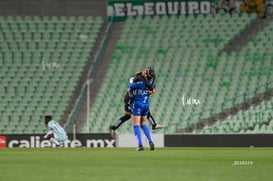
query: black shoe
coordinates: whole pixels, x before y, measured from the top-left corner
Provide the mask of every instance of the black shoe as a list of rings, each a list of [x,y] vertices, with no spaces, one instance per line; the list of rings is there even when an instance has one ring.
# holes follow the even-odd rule
[[[110,134],[112,139],[115,139],[116,136],[115,131],[113,128],[114,128],[114,126],[110,126],[109,128]]]
[[[139,146],[136,150],[137,151],[144,151],[144,147],[143,146]]]
[[[150,147],[150,149],[152,152],[155,148],[154,143],[152,142],[149,143]]]

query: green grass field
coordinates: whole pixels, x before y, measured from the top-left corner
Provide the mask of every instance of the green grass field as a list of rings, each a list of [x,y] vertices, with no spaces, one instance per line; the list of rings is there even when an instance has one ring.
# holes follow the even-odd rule
[[[210,181],[226,181],[245,180],[249,181],[253,180],[272,180],[273,172],[273,148],[163,148],[152,151],[146,150],[142,152],[138,152],[131,148],[51,148],[43,149],[13,148],[11,149],[0,149],[0,181],[25,181],[48,180],[56,181],[64,180],[119,181],[192,181],[197,181],[201,180]]]

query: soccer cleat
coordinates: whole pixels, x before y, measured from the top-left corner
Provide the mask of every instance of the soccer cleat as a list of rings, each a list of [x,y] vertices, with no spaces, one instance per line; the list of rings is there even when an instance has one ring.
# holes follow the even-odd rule
[[[55,146],[58,148],[64,147],[64,144],[62,143],[58,145]]]
[[[152,151],[156,148],[155,147],[153,142],[149,142],[151,152]]]
[[[163,127],[165,126],[158,124],[157,124],[151,128],[154,130],[159,129],[165,128]]]
[[[115,139],[116,136],[115,131],[113,128],[113,126],[111,126],[109,127],[111,138],[114,139]]]
[[[144,151],[144,147],[143,146],[139,146],[136,150],[137,151]]]

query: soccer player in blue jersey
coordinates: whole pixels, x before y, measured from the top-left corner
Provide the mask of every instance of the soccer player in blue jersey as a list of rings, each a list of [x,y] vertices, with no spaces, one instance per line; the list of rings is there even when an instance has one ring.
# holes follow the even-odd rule
[[[134,98],[134,89],[129,88],[126,93],[124,97],[124,106],[125,114],[116,121],[114,125],[112,125],[109,127],[111,136],[113,138],[115,138],[115,130],[119,128],[122,124],[131,118],[131,105]],[[152,83],[151,84],[146,81],[145,76],[149,70],[150,67],[148,67],[143,70],[144,71],[138,72],[136,73],[135,77],[130,78],[129,84],[130,83],[131,83],[139,81],[143,81],[149,91],[152,91],[154,88],[154,84],[156,77],[156,75],[150,79]],[[151,111],[148,111],[147,118],[151,125],[153,130],[160,129],[164,127],[163,125],[157,124],[154,118],[150,112]]]
[[[131,116],[133,123],[133,125],[134,133],[137,138],[138,142],[138,146],[137,151],[141,151],[144,150],[140,129],[142,129],[145,135],[149,142],[150,148],[150,150],[154,150],[154,143],[153,143],[150,131],[147,125],[146,124],[147,119],[147,115],[149,111],[149,100],[150,94],[156,93],[154,88],[152,91],[147,90],[147,88],[143,81],[137,81],[139,82],[130,83],[127,87],[134,89],[134,96],[135,94],[132,104],[131,112]],[[154,69],[150,67],[144,76],[147,81],[151,84],[151,78],[154,77],[155,73]]]
[[[53,118],[49,115],[48,115],[44,117],[44,121],[45,123],[48,127],[48,131],[46,135],[44,137],[45,139],[49,139],[50,141],[56,145],[56,147],[61,147],[65,146],[62,144],[68,139],[67,134],[63,128],[61,127],[59,123],[52,119]]]

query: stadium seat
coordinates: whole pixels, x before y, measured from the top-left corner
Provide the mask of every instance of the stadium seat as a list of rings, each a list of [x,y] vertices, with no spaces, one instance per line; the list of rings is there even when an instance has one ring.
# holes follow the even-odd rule
[[[157,93],[151,96],[151,112],[159,123],[168,126],[160,132],[169,133],[175,133],[192,126],[203,120],[239,105],[261,93],[266,92],[266,86],[272,79],[272,71],[267,67],[272,67],[273,53],[269,53],[272,48],[272,34],[272,23],[262,31],[239,52],[228,53],[221,51],[230,41],[240,33],[255,19],[254,15],[249,16],[243,15],[212,15],[200,16],[191,15],[187,16],[177,16],[131,17],[125,21],[124,26],[100,89],[98,94],[90,111],[92,116],[91,124],[96,126],[90,130],[94,132],[108,132],[108,126],[114,123],[123,112],[123,97],[127,88],[128,79],[146,66],[152,66],[156,69],[158,77],[156,85]],[[206,126],[202,132],[210,133],[248,132],[261,125],[266,123],[261,123],[251,119],[251,109],[247,112],[242,112],[235,116],[227,118],[219,123]],[[184,94],[188,98],[199,99],[201,104],[197,106],[190,105],[184,106],[181,100]],[[122,133],[132,132],[130,123],[121,127],[118,131]],[[111,113],[108,118],[110,124],[106,124],[101,113],[110,110]],[[262,104],[259,110],[265,110],[264,104]],[[267,131],[266,125],[262,130]],[[99,108],[103,106],[103,111]]]
[[[94,45],[97,36],[102,24],[102,18],[86,17],[46,16],[42,17],[36,16],[27,16],[23,17],[19,16],[10,16],[4,17],[0,16],[0,34],[1,38],[0,47],[0,68],[1,84],[5,88],[0,91],[1,103],[5,103],[5,106],[1,106],[0,111],[5,113],[0,119],[0,123],[4,122],[10,128],[4,129],[1,133],[5,134],[14,133],[43,133],[46,129],[42,120],[44,114],[52,114],[54,119],[60,121],[72,96],[85,64]],[[78,42],[80,33],[88,37],[88,42]],[[37,120],[43,124],[36,124]],[[76,57],[71,56],[72,52]],[[78,23],[80,27],[75,27]]]

